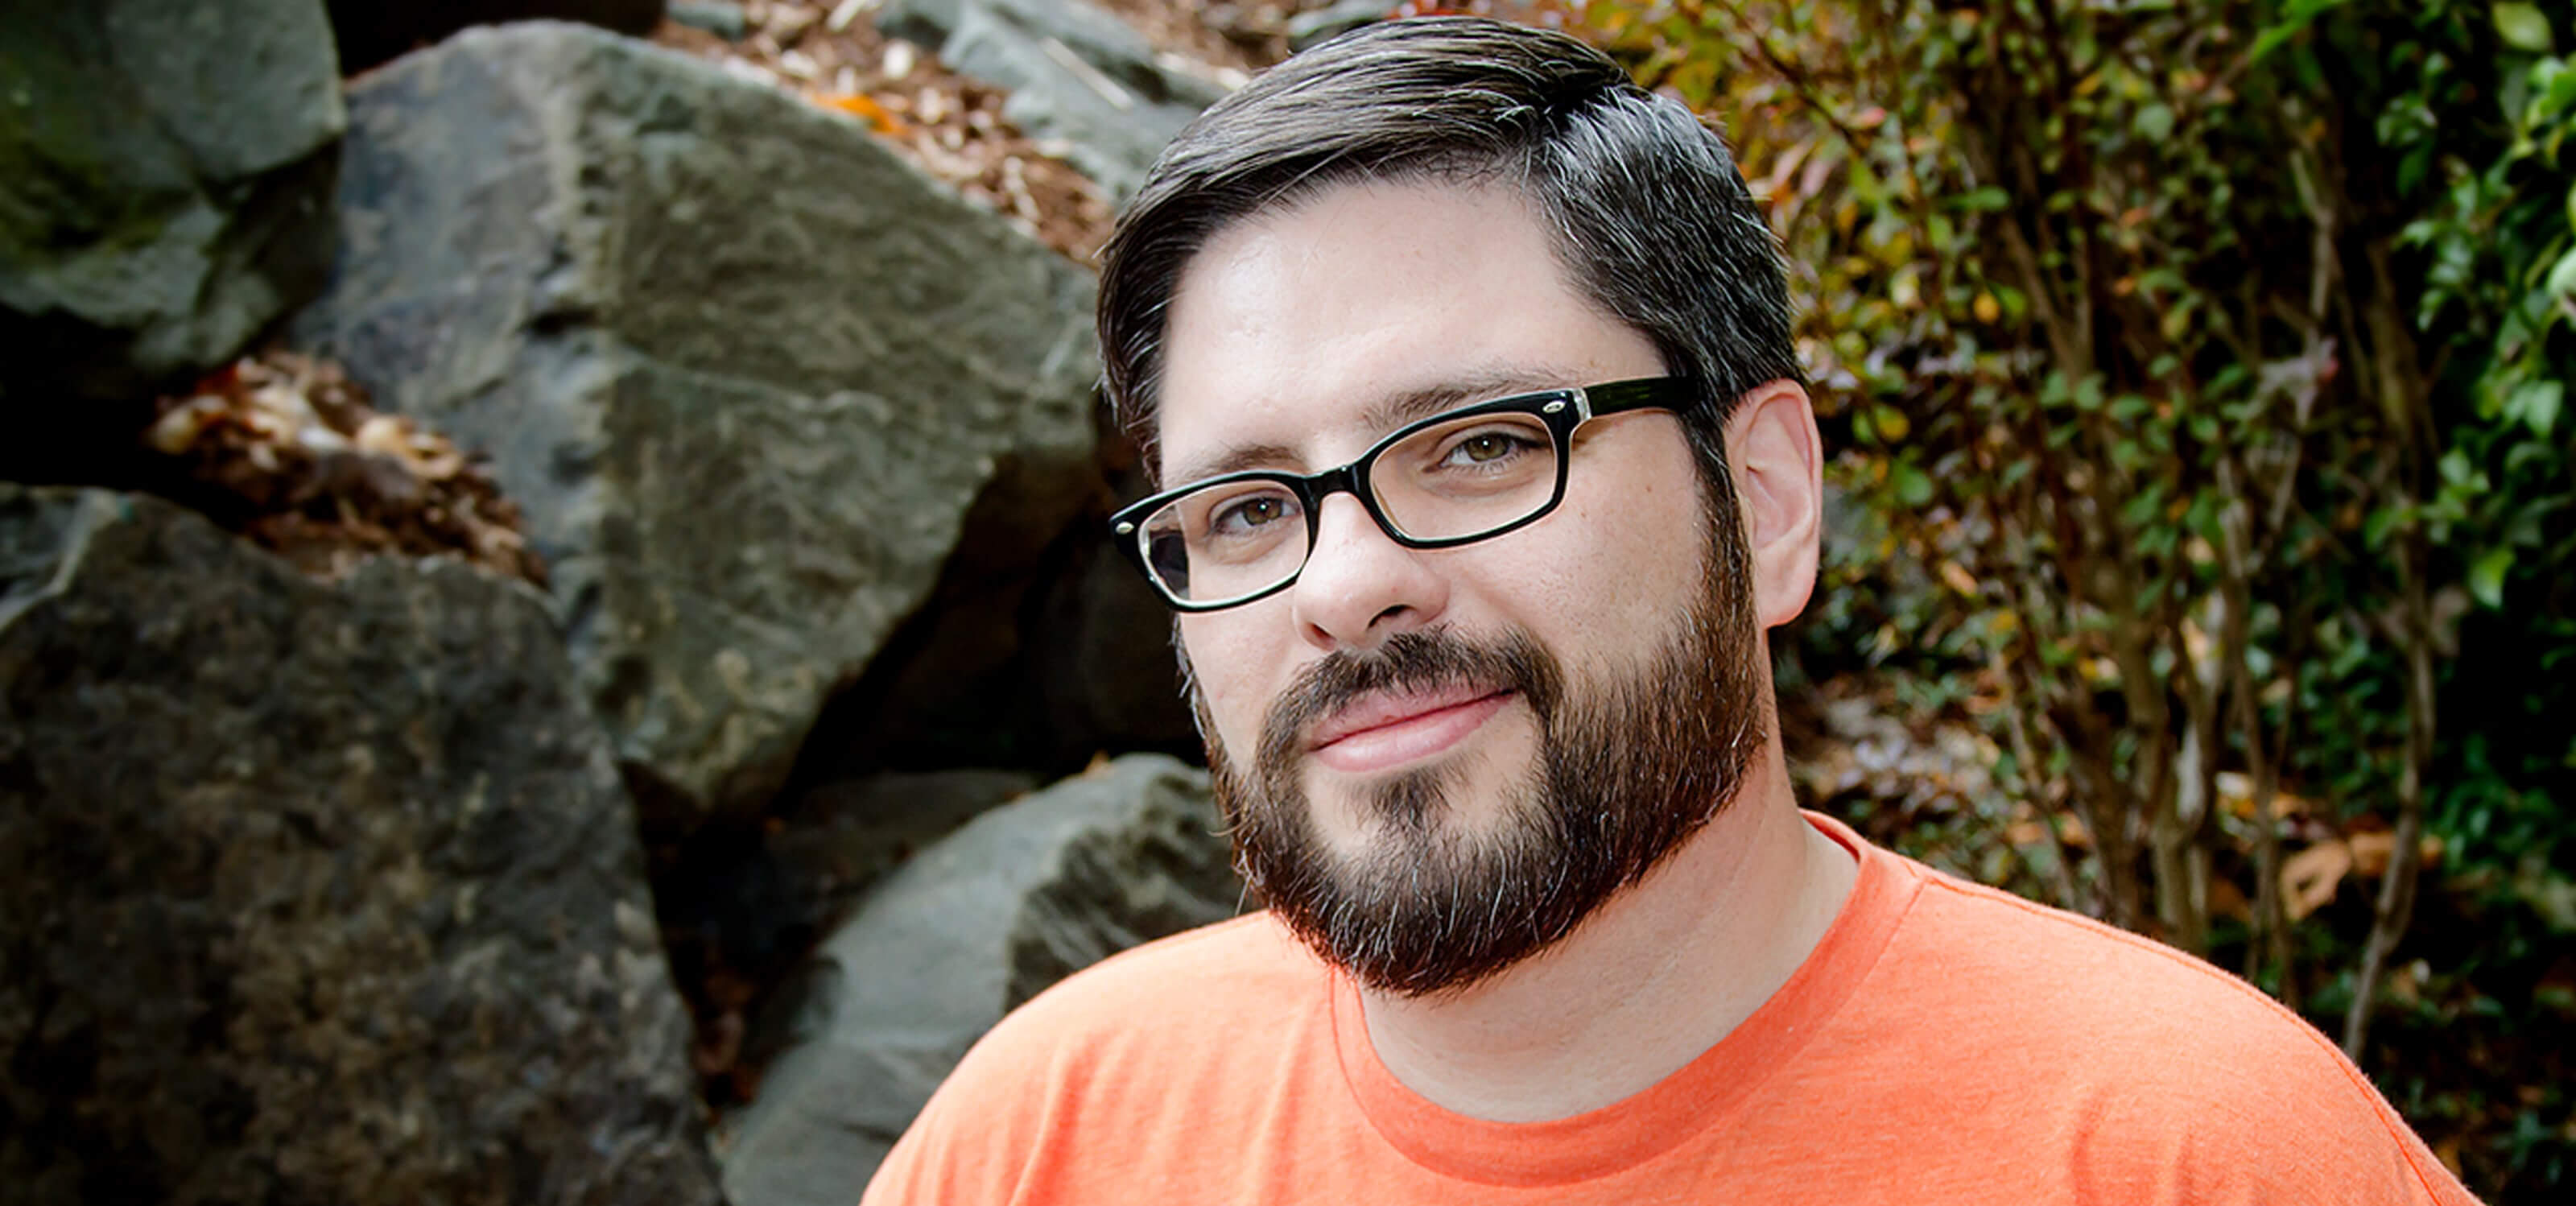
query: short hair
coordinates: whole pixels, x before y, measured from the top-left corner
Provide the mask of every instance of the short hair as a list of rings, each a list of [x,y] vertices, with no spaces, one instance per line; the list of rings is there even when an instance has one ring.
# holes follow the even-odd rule
[[[1154,422],[1168,304],[1185,265],[1220,229],[1245,217],[1294,204],[1332,186],[1369,180],[1499,182],[1521,190],[1551,227],[1561,261],[1585,297],[1654,342],[1670,373],[1691,379],[1713,405],[1694,406],[1682,418],[1709,487],[1725,490],[1722,427],[1737,398],[1771,380],[1804,381],[1794,350],[1782,255],[1723,139],[1678,103],[1638,87],[1611,57],[1567,35],[1475,17],[1430,17],[1371,25],[1295,56],[1204,111],[1164,149],[1103,251],[1098,316],[1106,389],[1114,415],[1159,479]]]

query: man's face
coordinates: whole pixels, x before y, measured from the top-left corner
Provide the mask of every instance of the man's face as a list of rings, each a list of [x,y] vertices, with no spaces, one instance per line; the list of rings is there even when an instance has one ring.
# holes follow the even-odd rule
[[[1211,760],[1248,877],[1291,928],[1373,987],[1418,994],[1465,986],[1543,949],[1695,831],[1730,795],[1761,734],[1747,586],[1711,552],[1743,538],[1714,524],[1677,419],[1652,410],[1601,419],[1577,433],[1564,504],[1533,526],[1464,548],[1413,551],[1393,543],[1348,494],[1326,499],[1311,560],[1289,590],[1242,607],[1179,621]],[[1224,467],[1312,471],[1352,460],[1390,430],[1390,403],[1447,391],[1460,404],[1502,394],[1657,375],[1665,368],[1652,343],[1579,297],[1527,202],[1511,190],[1425,183],[1344,186],[1221,230],[1184,270],[1168,314],[1159,434],[1164,480],[1178,485]]]

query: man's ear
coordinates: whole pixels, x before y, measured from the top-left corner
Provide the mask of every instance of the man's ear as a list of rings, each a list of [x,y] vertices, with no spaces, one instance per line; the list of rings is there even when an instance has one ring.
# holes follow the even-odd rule
[[[1773,628],[1796,618],[1811,596],[1818,568],[1822,517],[1821,442],[1808,394],[1797,383],[1782,379],[1754,388],[1740,399],[1728,422],[1724,438],[1752,560],[1756,611],[1760,625]]]

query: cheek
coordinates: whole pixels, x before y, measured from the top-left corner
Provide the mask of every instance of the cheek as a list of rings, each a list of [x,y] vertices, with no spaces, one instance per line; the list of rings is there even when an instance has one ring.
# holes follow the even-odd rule
[[[1605,670],[1624,665],[1642,634],[1667,632],[1677,613],[1686,610],[1699,592],[1706,539],[1696,473],[1685,445],[1668,454],[1633,458],[1594,467],[1611,470],[1571,481],[1560,525],[1552,524],[1550,557],[1527,563],[1515,586],[1522,599],[1559,620],[1541,622],[1567,636],[1566,651]]]
[[[1250,632],[1242,626],[1227,623],[1234,616],[1224,613],[1210,617],[1182,617],[1177,624],[1179,647],[1188,664],[1201,703],[1218,739],[1230,749],[1246,756],[1258,738],[1261,710],[1269,697],[1266,686],[1252,680],[1250,668],[1278,664],[1281,659],[1262,657],[1260,651],[1248,647]]]

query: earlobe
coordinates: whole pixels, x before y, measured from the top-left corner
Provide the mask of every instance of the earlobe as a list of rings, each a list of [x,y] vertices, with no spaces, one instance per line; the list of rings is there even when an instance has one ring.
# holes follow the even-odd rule
[[[1783,379],[1761,385],[1743,396],[1728,423],[1727,442],[1745,533],[1753,563],[1756,613],[1763,627],[1775,627],[1795,618],[1808,602],[1818,569],[1821,522],[1821,442],[1809,397],[1797,383]]]

